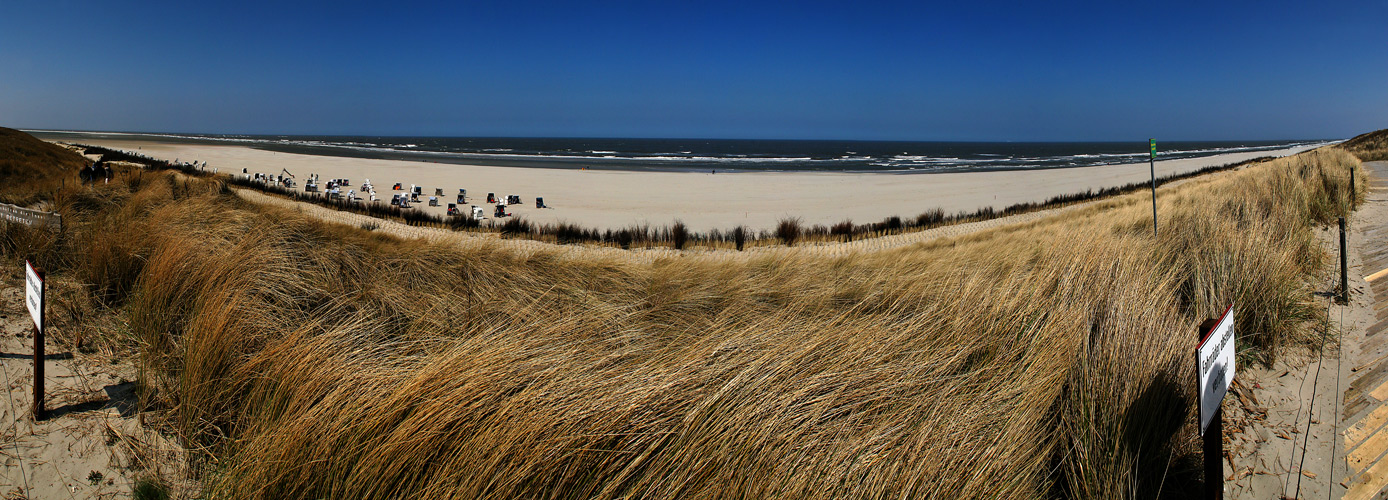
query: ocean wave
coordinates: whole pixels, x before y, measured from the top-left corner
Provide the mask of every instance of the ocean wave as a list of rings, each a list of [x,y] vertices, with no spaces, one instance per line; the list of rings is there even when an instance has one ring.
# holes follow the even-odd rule
[[[938,148],[943,154],[924,154],[934,147],[927,143],[895,155],[897,144],[865,152],[859,147],[834,150],[810,144],[802,150],[793,147],[759,151],[746,147],[710,142],[704,151],[695,152],[676,143],[666,150],[636,146],[637,151],[619,151],[628,148],[615,142],[609,143],[619,148],[588,149],[581,146],[565,147],[564,140],[524,143],[497,141],[497,145],[523,144],[513,148],[479,148],[487,143],[473,139],[451,141],[446,138],[344,138],[296,136],[201,135],[193,134],[60,131],[35,131],[79,135],[173,139],[277,147],[334,148],[365,153],[409,155],[402,158],[431,158],[511,164],[573,164],[648,167],[694,168],[698,165],[726,165],[735,169],[747,168],[765,171],[813,169],[859,171],[876,169],[945,172],[954,171],[1098,166],[1143,162],[1149,153],[1141,146],[1130,152],[1118,152],[1127,147],[1095,143],[1090,151],[1072,154],[1088,145],[1077,144],[1064,154],[1039,154],[1055,147],[1032,148],[999,143],[995,152],[987,152],[988,145]],[[1158,152],[1158,160],[1182,159],[1224,154],[1283,150],[1334,143],[1339,141],[1291,141],[1274,144],[1241,144],[1230,141],[1215,147],[1185,142],[1185,148]]]

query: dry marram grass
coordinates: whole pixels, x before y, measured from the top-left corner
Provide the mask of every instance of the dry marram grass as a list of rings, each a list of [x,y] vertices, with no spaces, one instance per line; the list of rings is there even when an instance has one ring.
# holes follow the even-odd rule
[[[135,174],[98,192],[71,190],[54,198],[75,226],[63,241],[31,241],[12,229],[1,242],[9,255],[43,245],[51,268],[82,274],[103,303],[123,308],[142,348],[143,396],[188,441],[216,458],[205,479],[211,496],[229,498],[514,498],[908,497],[1030,498],[1182,497],[1199,482],[1193,423],[1193,332],[1199,321],[1236,302],[1244,356],[1267,359],[1283,346],[1314,341],[1310,299],[1323,258],[1310,230],[1350,211],[1349,172],[1359,161],[1341,150],[1326,148],[1161,189],[1162,235],[1153,239],[1147,196],[1125,195],[1039,222],[890,251],[830,257],[793,248],[751,256],[734,253],[691,255],[645,263],[616,256],[577,258],[548,253],[520,256],[484,244],[460,248],[392,238],[241,201],[215,181],[158,173]]]

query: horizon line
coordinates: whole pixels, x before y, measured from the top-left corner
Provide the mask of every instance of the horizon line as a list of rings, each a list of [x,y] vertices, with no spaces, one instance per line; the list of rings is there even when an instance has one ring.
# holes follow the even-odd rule
[[[143,131],[92,130],[26,128],[15,127],[19,131],[32,132],[94,134],[193,136],[299,137],[382,137],[405,138],[472,139],[544,139],[567,140],[655,140],[768,141],[833,142],[966,143],[1126,143],[1131,141],[1123,140],[1032,140],[985,139],[963,140],[917,139],[835,139],[694,137],[620,136],[545,136],[465,135],[335,134],[230,133]],[[1349,138],[1274,138],[1270,139],[1165,139],[1166,142],[1226,142],[1249,141],[1341,141]],[[1139,138],[1130,142],[1145,142],[1153,137]],[[1158,144],[1164,140],[1157,136]]]

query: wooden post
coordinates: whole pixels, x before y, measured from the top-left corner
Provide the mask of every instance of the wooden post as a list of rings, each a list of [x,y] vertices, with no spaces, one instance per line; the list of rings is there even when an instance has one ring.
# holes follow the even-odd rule
[[[1223,471],[1222,408],[1216,408],[1210,423],[1202,436],[1203,465],[1205,490],[1202,497],[1209,499],[1223,500],[1224,478]],[[1217,319],[1206,319],[1197,330],[1197,345],[1218,323]],[[1197,420],[1200,418],[1197,410]]]
[[[33,417],[36,422],[45,419],[45,405],[44,390],[45,374],[44,369],[45,347],[44,324],[46,320],[45,314],[46,308],[41,305],[46,305],[44,301],[47,287],[41,287],[40,292],[40,324],[35,327],[34,345],[33,350],[34,373]],[[35,271],[43,278],[43,270],[36,267]]]
[[[1339,217],[1340,245],[1340,303],[1348,303],[1348,297],[1349,293],[1347,281],[1347,261],[1346,226],[1345,217]]]
[[[36,327],[36,333],[34,339],[34,393],[33,414],[35,421],[43,420],[45,412],[44,389],[44,383],[45,377],[43,360],[45,356],[44,345],[45,341],[43,328]]]
[[[1350,169],[1350,181],[1351,195],[1350,206],[1352,210],[1356,202],[1357,198],[1357,187],[1355,183],[1356,177],[1355,167],[1351,166]]]

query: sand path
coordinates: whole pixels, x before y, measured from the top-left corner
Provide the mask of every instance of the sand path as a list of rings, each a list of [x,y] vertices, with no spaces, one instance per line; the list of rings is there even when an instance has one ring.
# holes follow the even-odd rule
[[[1329,325],[1331,335],[1323,350],[1304,350],[1281,357],[1272,367],[1239,366],[1233,391],[1225,399],[1225,481],[1227,496],[1234,499],[1299,498],[1343,498],[1347,500],[1377,499],[1388,486],[1388,388],[1388,336],[1380,333],[1388,328],[1388,279],[1367,283],[1364,278],[1388,266],[1388,245],[1383,244],[1388,233],[1388,162],[1365,163],[1372,184],[1365,203],[1348,220],[1348,267],[1350,298],[1348,305],[1335,305],[1325,293],[1338,288],[1338,272],[1331,273],[1317,288],[1319,293],[1312,299]],[[1334,227],[1321,229],[1317,235],[1330,257],[1338,264],[1339,231]]]
[[[1364,207],[1351,219],[1350,246],[1351,266],[1350,270],[1351,306],[1345,313],[1344,351],[1346,383],[1343,387],[1343,407],[1338,424],[1339,452],[1336,458],[1340,468],[1335,476],[1338,485],[1347,488],[1342,498],[1349,500],[1379,499],[1388,487],[1388,368],[1388,336],[1383,333],[1388,327],[1388,282],[1383,271],[1388,268],[1388,175],[1388,162],[1368,162],[1370,187]]]

